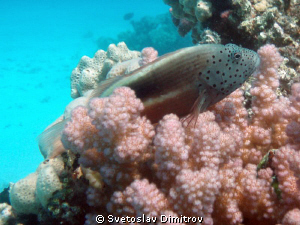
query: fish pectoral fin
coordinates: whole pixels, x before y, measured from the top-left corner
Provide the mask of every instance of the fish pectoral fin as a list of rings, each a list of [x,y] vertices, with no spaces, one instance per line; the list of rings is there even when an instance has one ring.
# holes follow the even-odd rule
[[[183,125],[186,121],[187,123],[186,127],[187,126],[188,126],[192,123],[190,122],[194,122],[194,128],[197,122],[197,120],[201,110],[201,106],[203,105],[204,99],[203,100],[202,96],[199,96],[194,103],[191,109],[191,111],[189,115],[185,118],[182,121]]]
[[[206,90],[202,90],[199,95],[195,102],[194,103],[191,109],[191,113],[186,117],[182,120],[183,125],[186,121],[187,123],[186,127],[187,125],[188,127],[191,123],[192,122],[194,123],[194,127],[195,127],[198,119],[199,114],[205,111],[207,108],[209,104],[207,92]]]
[[[201,101],[200,97],[198,97],[193,106],[191,110],[191,113],[187,116],[184,118],[183,118],[181,122],[185,125],[185,122],[187,122],[186,127],[187,127],[192,123],[190,122],[194,121],[194,126],[195,128],[198,117],[199,113],[199,109],[198,107],[199,101]]]

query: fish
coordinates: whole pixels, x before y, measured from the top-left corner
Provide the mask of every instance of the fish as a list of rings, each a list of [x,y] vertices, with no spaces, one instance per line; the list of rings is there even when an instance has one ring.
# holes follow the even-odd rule
[[[145,109],[142,113],[153,123],[157,122],[166,114],[173,113],[180,117],[183,117],[190,113],[196,115],[203,112],[210,106],[223,99],[242,85],[248,78],[260,65],[260,58],[256,52],[233,44],[222,45],[218,44],[205,44],[181,49],[165,55],[127,75],[118,77],[114,80],[109,80],[105,81],[97,88],[92,92],[91,97],[107,97],[111,95],[115,88],[123,86],[129,87],[135,91],[137,97],[143,101]]]
[[[125,15],[124,13],[123,19],[125,20],[129,20],[133,18],[134,14],[135,13],[126,13]]]
[[[111,95],[116,88],[124,86],[131,88],[135,91],[137,98],[141,99],[144,105],[142,116],[146,116],[152,123],[157,123],[164,115],[173,113],[181,118],[188,115],[189,124],[192,121],[197,121],[198,115],[203,112],[210,106],[220,101],[241,86],[249,77],[253,73],[259,68],[260,62],[259,56],[255,51],[240,47],[234,44],[203,44],[181,49],[171,53],[165,54],[152,62],[143,66],[129,74],[109,79],[101,82],[97,88],[93,90],[88,98],[99,97],[107,97]],[[41,141],[49,142],[53,137],[55,133],[61,134],[62,129],[60,123],[65,123],[71,118],[65,118],[64,120],[48,129],[58,129],[54,132],[44,131],[47,137],[47,133],[52,134],[50,139],[41,134],[39,140],[39,146],[44,146],[48,143],[41,143]]]

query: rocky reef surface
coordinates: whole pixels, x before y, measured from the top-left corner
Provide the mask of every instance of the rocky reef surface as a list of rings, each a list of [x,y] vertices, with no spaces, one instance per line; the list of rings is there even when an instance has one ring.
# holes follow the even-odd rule
[[[295,76],[296,73],[299,78],[300,68],[300,9],[300,1],[296,0],[228,0],[223,1],[201,0],[164,0],[165,3],[171,6],[170,11],[174,23],[178,28],[178,33],[184,37],[191,29],[191,34],[194,43],[235,43],[256,50],[263,45],[267,43],[275,44],[278,47],[281,54],[288,59],[286,63],[290,71],[290,75],[283,76],[282,79],[288,80],[287,76]]]

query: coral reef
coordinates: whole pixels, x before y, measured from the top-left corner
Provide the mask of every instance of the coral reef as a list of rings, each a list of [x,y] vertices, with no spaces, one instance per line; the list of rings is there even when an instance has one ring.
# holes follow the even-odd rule
[[[10,186],[9,199],[0,203],[0,224],[96,224],[96,216],[101,214],[107,221],[109,215],[126,218],[125,222],[135,224],[129,218],[158,217],[157,221],[146,220],[145,224],[173,224],[175,221],[162,222],[161,214],[168,218],[175,218],[178,224],[189,224],[185,217],[195,217],[205,225],[300,224],[300,85],[299,81],[300,65],[300,0],[162,0],[171,7],[169,13],[155,18],[147,17],[131,22],[134,30],[118,34],[118,40],[126,42],[130,48],[142,51],[131,51],[124,42],[109,45],[107,51],[98,50],[92,59],[84,55],[71,75],[71,97],[76,99],[66,107],[65,112],[54,124],[59,124],[63,119],[67,119],[59,141],[64,153],[52,154],[56,146],[41,146],[41,151],[46,160],[40,164],[36,171]],[[197,120],[193,125],[173,114],[165,115],[157,124],[153,124],[143,113],[144,107],[143,102],[137,98],[134,91],[127,87],[116,88],[110,97],[88,99],[89,93],[106,79],[127,74],[155,60],[161,54],[189,45],[190,37],[184,37],[191,31],[192,43],[225,43],[232,42],[257,50],[261,61],[260,70],[243,86],[199,115]],[[146,42],[150,47],[142,49]]]
[[[13,224],[13,222],[15,218],[15,214],[13,210],[12,206],[6,203],[1,203],[0,206],[0,224],[2,225],[9,224]]]
[[[62,141],[67,149],[71,149],[75,153],[79,153],[81,157],[79,160],[83,167],[87,167],[98,168],[105,184],[113,187],[116,183],[120,183],[125,187],[135,178],[141,177],[139,170],[139,162],[146,161],[150,153],[145,153],[150,142],[154,134],[153,127],[148,119],[138,116],[144,107],[140,100],[136,99],[133,91],[125,87],[116,90],[110,98],[96,98],[91,101],[89,110],[83,107],[78,107],[73,110],[72,115],[72,119],[65,127],[62,137]],[[90,161],[91,156],[96,161]],[[118,105],[121,107],[116,107]]]
[[[261,60],[260,70],[253,75],[255,79],[248,91],[252,98],[245,101],[242,89],[237,90],[199,115],[198,120],[193,125],[173,114],[166,115],[157,124],[153,124],[142,114],[144,106],[140,99],[136,98],[134,91],[127,87],[116,88],[110,97],[91,99],[87,107],[79,106],[67,111],[71,115],[62,133],[61,140],[67,151],[60,156],[47,160],[39,166],[36,172],[14,184],[10,191],[10,203],[18,215],[36,213],[40,224],[52,224],[59,221],[68,224],[95,224],[96,215],[102,214],[107,221],[109,215],[132,218],[147,217],[158,217],[157,224],[164,224],[160,215],[164,215],[168,218],[177,218],[181,225],[191,223],[182,217],[202,217],[202,223],[207,225],[230,224],[295,224],[299,221],[300,199],[299,181],[300,177],[300,137],[300,83],[292,84],[290,94],[282,95],[278,93],[280,75],[278,71],[283,59],[274,45],[266,45],[257,50]],[[157,52],[152,48],[147,48],[142,51],[142,56],[129,65],[143,65],[157,58]],[[128,67],[124,62],[117,63],[109,71],[116,71],[110,76],[125,74]]]
[[[170,11],[173,19],[174,24],[178,27],[178,31],[180,35],[188,33],[182,33],[182,30],[192,30],[193,43],[210,43],[213,38],[215,44],[220,40],[216,37],[220,36],[222,43],[234,42],[253,49],[257,49],[267,43],[272,43],[279,47],[281,54],[289,59],[288,66],[296,68],[299,77],[300,67],[300,22],[299,18],[300,2],[297,0],[293,1],[273,0],[268,1],[264,0],[230,0],[221,1],[199,0],[164,0],[164,2],[172,7]]]
[[[83,56],[75,69],[73,69],[71,76],[71,97],[76,98],[85,94],[88,90],[96,88],[98,83],[106,79],[106,76],[109,71],[115,64],[132,59],[140,57],[140,53],[136,51],[130,51],[124,42],[120,42],[117,46],[113,44],[109,45],[106,53],[104,50],[98,50],[95,54],[93,58],[89,58],[88,56]]]
[[[100,212],[104,215],[125,216],[137,217],[141,215],[156,216],[164,212],[170,215],[203,216],[203,224],[273,224],[291,220],[292,215],[297,214],[300,204],[298,183],[300,168],[299,141],[296,137],[299,132],[299,84],[293,84],[291,96],[287,97],[275,95],[279,82],[278,68],[283,60],[274,45],[266,45],[258,50],[261,60],[260,72],[255,75],[256,80],[250,90],[253,98],[250,106],[254,112],[250,120],[247,116],[247,110],[243,104],[244,99],[242,91],[238,90],[200,115],[194,127],[181,122],[179,118],[173,114],[167,115],[160,121],[155,130],[146,118],[139,116],[144,107],[129,88],[117,88],[113,95],[105,99],[96,98],[91,101],[88,108],[80,107],[73,110],[71,120],[67,125],[63,133],[62,140],[66,148],[80,155],[79,162],[82,167],[87,167],[99,174],[104,185],[89,188],[87,192],[88,203],[91,207],[86,224],[92,224],[93,216]],[[265,154],[269,154],[265,166],[257,167]],[[277,149],[273,155],[268,150]]]
[[[85,100],[85,96],[89,95],[89,90],[95,89],[100,82],[113,77],[122,75],[127,74],[152,61],[156,59],[159,53],[152,47],[144,48],[141,52],[135,51],[130,51],[124,42],[121,42],[116,45],[112,44],[108,46],[107,53],[103,50],[98,50],[92,59],[84,55],[75,69],[73,69],[71,76],[71,97],[79,99],[75,102],[71,102],[72,106],[69,107],[72,108],[76,105],[80,105]],[[70,113],[67,107],[65,115]]]
[[[64,169],[63,163],[60,157],[56,157],[58,158],[46,160],[42,162],[35,172],[31,174],[12,185],[10,189],[10,200],[12,207],[20,213],[27,214],[38,214],[41,207],[46,208],[48,204],[49,200],[54,192],[63,188],[58,176],[61,174]]]
[[[47,207],[39,211],[38,218],[39,222],[46,225],[55,224],[70,224],[79,225],[84,223],[86,211],[88,211],[87,197],[86,192],[89,186],[89,182],[83,175],[80,169],[78,169],[78,157],[69,153],[63,152],[62,156],[64,164],[64,171],[58,176],[61,182],[62,188],[53,193],[51,197],[48,201]]]
[[[144,17],[137,21],[133,20],[130,22],[134,30],[129,30],[119,33],[117,39],[113,39],[101,37],[98,38],[98,48],[102,48],[107,45],[107,43],[119,42],[123,41],[127,44],[130,49],[134,49],[140,51],[145,47],[145,42],[149,46],[151,46],[157,50],[160,54],[164,54],[168,52],[174,51],[180,48],[186,47],[192,45],[192,42],[190,37],[181,38],[177,33],[177,28],[173,26],[172,21],[168,13],[154,17],[148,16]]]

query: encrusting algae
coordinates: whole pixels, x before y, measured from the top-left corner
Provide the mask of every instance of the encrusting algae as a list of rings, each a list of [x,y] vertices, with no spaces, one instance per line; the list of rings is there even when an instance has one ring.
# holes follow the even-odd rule
[[[180,117],[184,117],[190,113],[188,119],[196,121],[199,114],[203,112],[210,106],[221,100],[227,96],[242,85],[253,72],[259,67],[260,61],[258,54],[251,50],[243,48],[233,44],[222,45],[218,44],[205,44],[181,49],[165,55],[127,75],[112,78],[104,81],[90,94],[85,104],[86,107],[90,99],[94,97],[107,97],[111,95],[116,88],[123,86],[129,87],[135,91],[137,97],[142,100],[145,108],[143,114],[153,123],[157,123],[165,114],[174,113]],[[60,122],[55,124],[44,131],[38,138],[40,149],[52,147],[53,157],[65,150],[60,141],[61,132],[69,118],[65,118]]]

